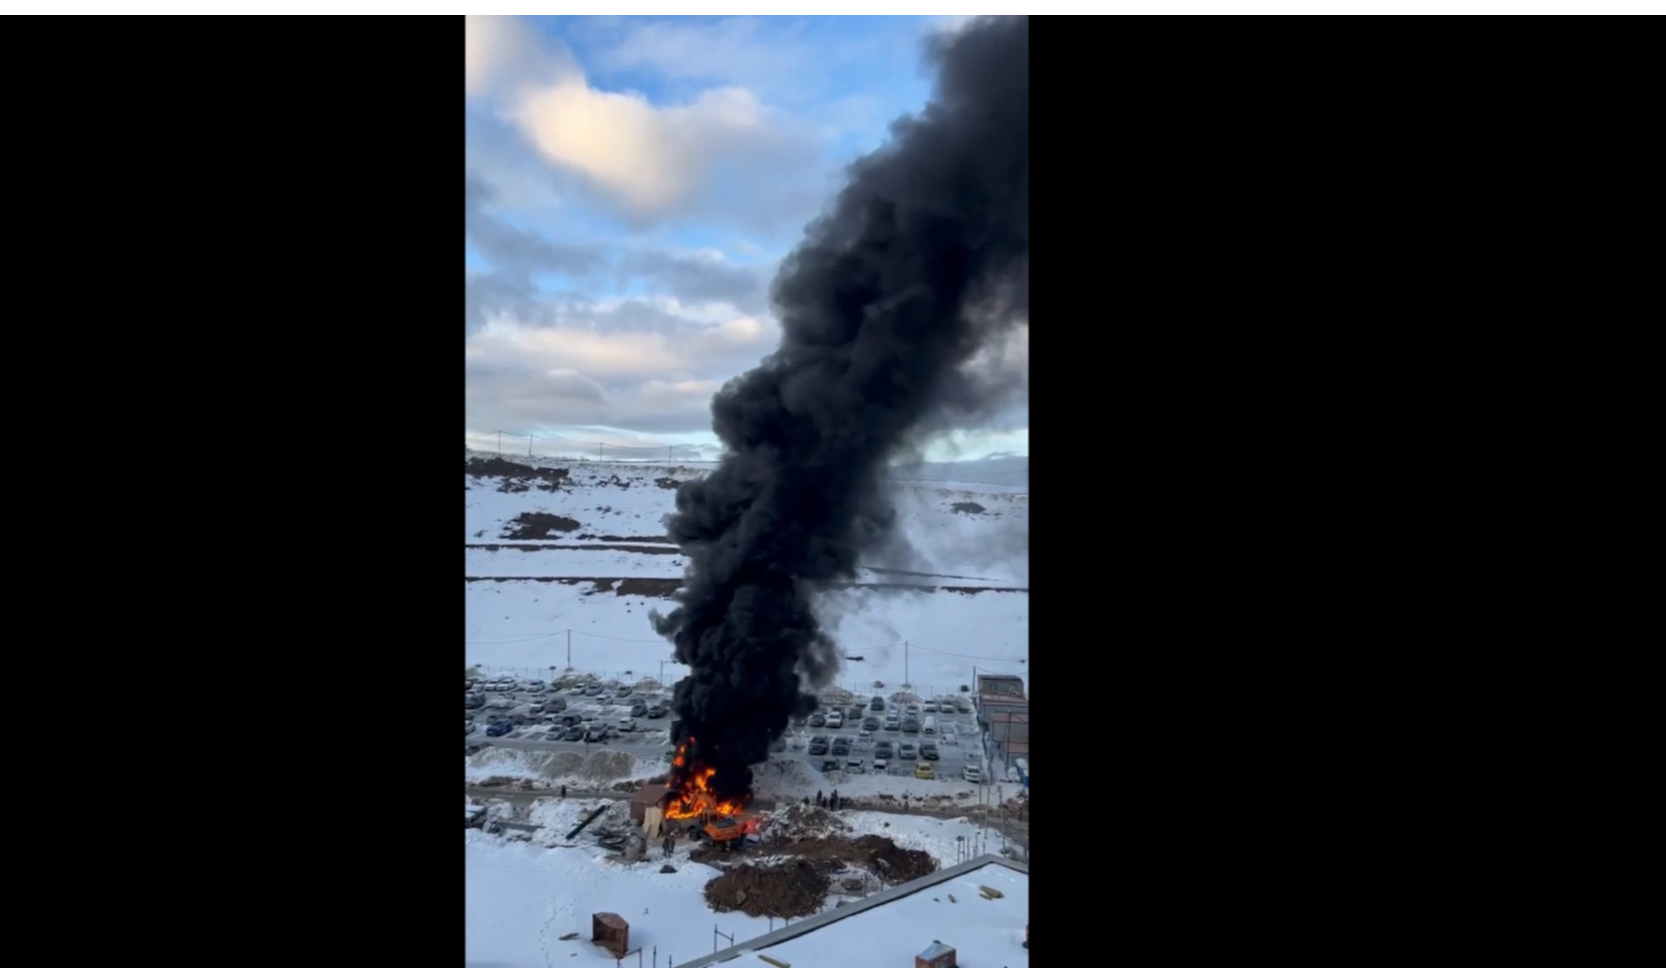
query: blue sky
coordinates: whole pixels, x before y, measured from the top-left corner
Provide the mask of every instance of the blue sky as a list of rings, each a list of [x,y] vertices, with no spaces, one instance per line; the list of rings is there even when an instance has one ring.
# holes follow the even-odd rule
[[[842,167],[884,142],[890,121],[923,107],[931,90],[919,53],[928,34],[955,27],[953,19],[889,17],[594,17],[470,18],[467,26],[465,137],[466,408],[469,431],[532,434],[535,453],[596,452],[595,440],[622,456],[645,456],[681,444],[680,457],[714,456],[708,401],[722,382],[754,366],[779,340],[766,295],[776,265],[839,187]],[[932,458],[1028,452],[1025,433],[964,433],[932,450]],[[1027,413],[1002,423],[1027,426]]]

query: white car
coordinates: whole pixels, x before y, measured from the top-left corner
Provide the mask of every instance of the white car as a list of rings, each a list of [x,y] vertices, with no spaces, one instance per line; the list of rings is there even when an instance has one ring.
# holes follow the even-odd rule
[[[853,774],[859,774],[864,772],[863,764],[860,760],[853,759],[846,761],[845,768],[845,772]]]
[[[825,726],[832,729],[842,728],[844,722],[842,713],[838,712],[833,712],[826,717]]]
[[[963,777],[966,781],[974,783],[983,783],[983,775],[980,765],[969,764],[964,767],[963,773]]]
[[[938,710],[938,704],[934,701],[928,700],[923,703],[922,709],[924,713],[936,713]]]
[[[534,693],[539,693],[546,690],[546,684],[541,681],[534,681],[527,685],[527,690]]]

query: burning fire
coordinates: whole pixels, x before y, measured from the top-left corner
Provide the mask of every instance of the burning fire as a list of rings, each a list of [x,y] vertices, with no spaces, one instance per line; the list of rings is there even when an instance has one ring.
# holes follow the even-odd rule
[[[715,773],[715,768],[701,764],[688,762],[687,747],[694,740],[690,739],[679,746],[672,762],[670,789],[672,794],[665,807],[665,818],[674,820],[700,817],[709,814],[726,817],[738,815],[746,805],[746,801],[720,799],[708,786],[710,779]]]

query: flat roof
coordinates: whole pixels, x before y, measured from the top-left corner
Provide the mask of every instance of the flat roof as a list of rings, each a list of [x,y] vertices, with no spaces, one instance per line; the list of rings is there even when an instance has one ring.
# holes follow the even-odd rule
[[[1028,950],[1024,948],[1029,911],[1027,866],[989,854],[879,893],[677,967],[698,968],[742,959],[739,964],[768,965],[755,956],[760,953],[794,968],[850,968],[854,966],[905,966],[936,941],[956,949],[960,961],[971,965],[1027,966]],[[983,885],[1001,892],[1001,897],[988,900],[979,894]]]

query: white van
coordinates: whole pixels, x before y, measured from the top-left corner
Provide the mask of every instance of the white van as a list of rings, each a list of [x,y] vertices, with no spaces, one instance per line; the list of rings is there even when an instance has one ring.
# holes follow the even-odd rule
[[[636,729],[636,720],[628,715],[619,719],[615,727],[616,731],[621,732],[634,732]]]
[[[938,724],[935,716],[928,716],[924,718],[921,731],[923,735],[934,736],[938,734]]]

